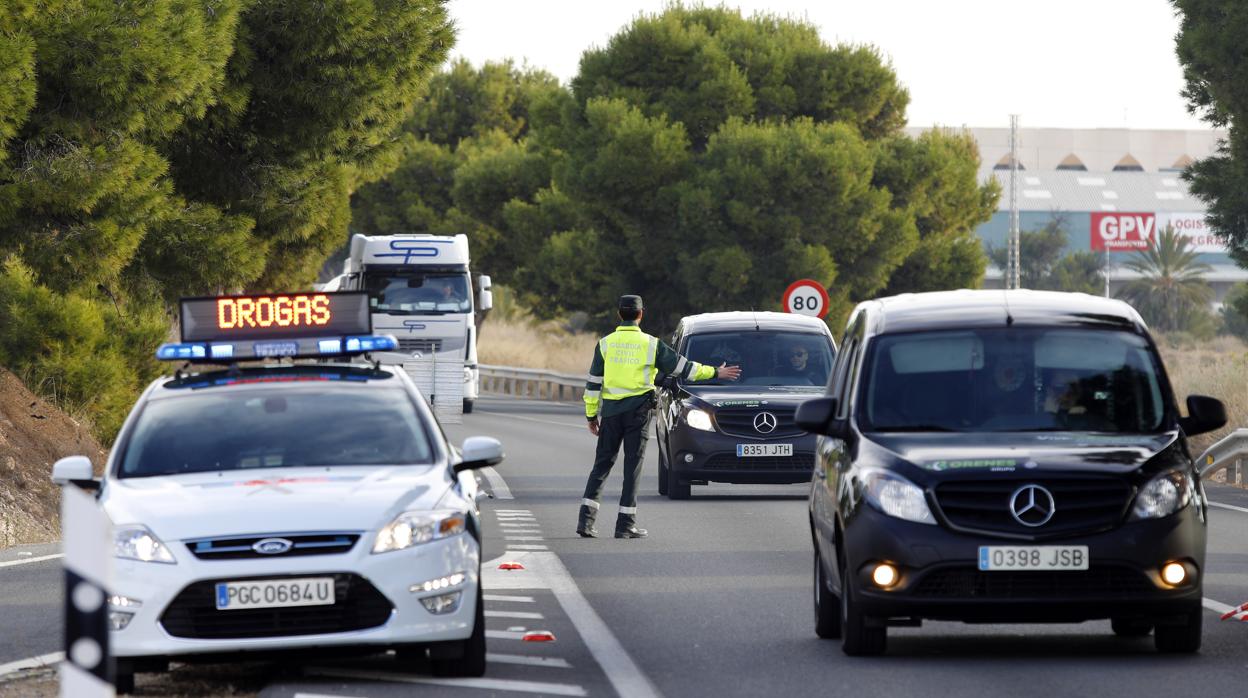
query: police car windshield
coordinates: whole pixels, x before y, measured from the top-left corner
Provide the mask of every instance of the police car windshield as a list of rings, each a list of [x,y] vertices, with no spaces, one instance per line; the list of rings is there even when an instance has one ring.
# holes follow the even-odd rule
[[[366,272],[365,277],[365,287],[368,292],[372,311],[396,315],[426,315],[470,312],[472,308],[467,275],[463,273],[375,272]]]
[[[260,468],[429,464],[435,455],[428,434],[407,394],[401,389],[374,389],[363,386],[249,388],[244,391],[212,389],[146,403],[125,446],[119,477],[138,477]]]
[[[996,328],[960,331],[924,332],[876,337],[871,347],[859,394],[859,419],[864,431],[1081,431],[1123,433],[1153,433],[1160,429],[1165,410],[1156,357],[1144,338],[1126,332],[1086,329]]]
[[[812,333],[754,330],[701,333],[689,337],[683,353],[690,359],[703,364],[718,366],[724,364],[741,366],[742,373],[739,381],[715,380],[697,383],[698,385],[753,386],[822,386],[826,384],[833,357],[831,343],[825,335]]]

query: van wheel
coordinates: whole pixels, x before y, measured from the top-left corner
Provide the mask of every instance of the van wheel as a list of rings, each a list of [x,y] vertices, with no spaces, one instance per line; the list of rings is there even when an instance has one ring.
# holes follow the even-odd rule
[[[690,498],[691,494],[691,485],[687,482],[682,482],[678,477],[674,468],[669,467],[667,470],[667,496],[672,500],[686,500]]]
[[[814,553],[814,601],[815,631],[817,636],[823,639],[833,639],[840,638],[842,633],[841,620],[840,601],[838,597],[830,592],[817,544]]]
[[[665,453],[662,442],[660,441],[657,448],[659,465],[658,474],[658,494],[661,496],[667,496],[669,491],[669,474],[670,468]]]
[[[842,651],[849,656],[872,656],[884,653],[887,645],[887,626],[874,627],[868,625],[868,619],[855,600],[854,586],[852,577],[848,571],[848,565],[842,565],[841,574],[841,593],[840,598]]]
[[[476,596],[476,610],[474,616],[474,626],[472,634],[468,639],[463,641],[463,653],[459,658],[439,659],[431,659],[430,663],[433,675],[437,677],[482,677],[486,670],[486,644],[482,589],[478,582]]]
[[[1153,629],[1153,624],[1144,619],[1134,618],[1112,618],[1111,623],[1112,629],[1115,635],[1122,637],[1140,637],[1147,636]]]
[[[1154,641],[1157,651],[1164,653],[1194,653],[1200,650],[1202,639],[1203,610],[1200,605],[1196,605],[1187,613],[1187,623],[1183,625],[1158,625],[1155,629]]]

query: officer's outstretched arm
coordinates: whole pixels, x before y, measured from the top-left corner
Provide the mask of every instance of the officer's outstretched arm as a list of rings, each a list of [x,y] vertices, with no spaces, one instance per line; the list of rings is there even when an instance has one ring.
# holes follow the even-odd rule
[[[716,367],[699,363],[682,356],[665,343],[660,342],[656,358],[656,367],[664,373],[674,375],[686,381],[693,382],[710,380],[716,378],[724,378],[730,380],[736,380],[740,375],[740,368],[736,366],[726,366]]]

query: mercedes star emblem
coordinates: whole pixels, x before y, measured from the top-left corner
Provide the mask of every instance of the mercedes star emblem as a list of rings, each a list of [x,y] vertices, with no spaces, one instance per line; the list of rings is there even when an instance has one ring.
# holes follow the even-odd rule
[[[759,412],[753,420],[753,425],[756,431],[762,434],[768,434],[772,432],[776,429],[778,422],[776,416],[769,412]]]
[[[1055,513],[1055,502],[1052,494],[1045,488],[1039,485],[1029,484],[1018,488],[1013,494],[1010,501],[1010,509],[1014,519],[1024,526],[1033,527],[1039,527],[1049,522]]]

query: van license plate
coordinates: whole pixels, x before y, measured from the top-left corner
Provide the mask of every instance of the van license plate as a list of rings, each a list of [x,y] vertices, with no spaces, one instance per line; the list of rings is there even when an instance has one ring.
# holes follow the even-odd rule
[[[216,584],[216,609],[221,610],[234,610],[325,605],[333,605],[335,601],[335,586],[333,577],[229,582]]]
[[[1089,555],[1087,546],[979,546],[978,568],[982,571],[1054,571],[1073,571],[1089,569]]]
[[[793,454],[793,444],[736,444],[737,457],[791,457]]]

